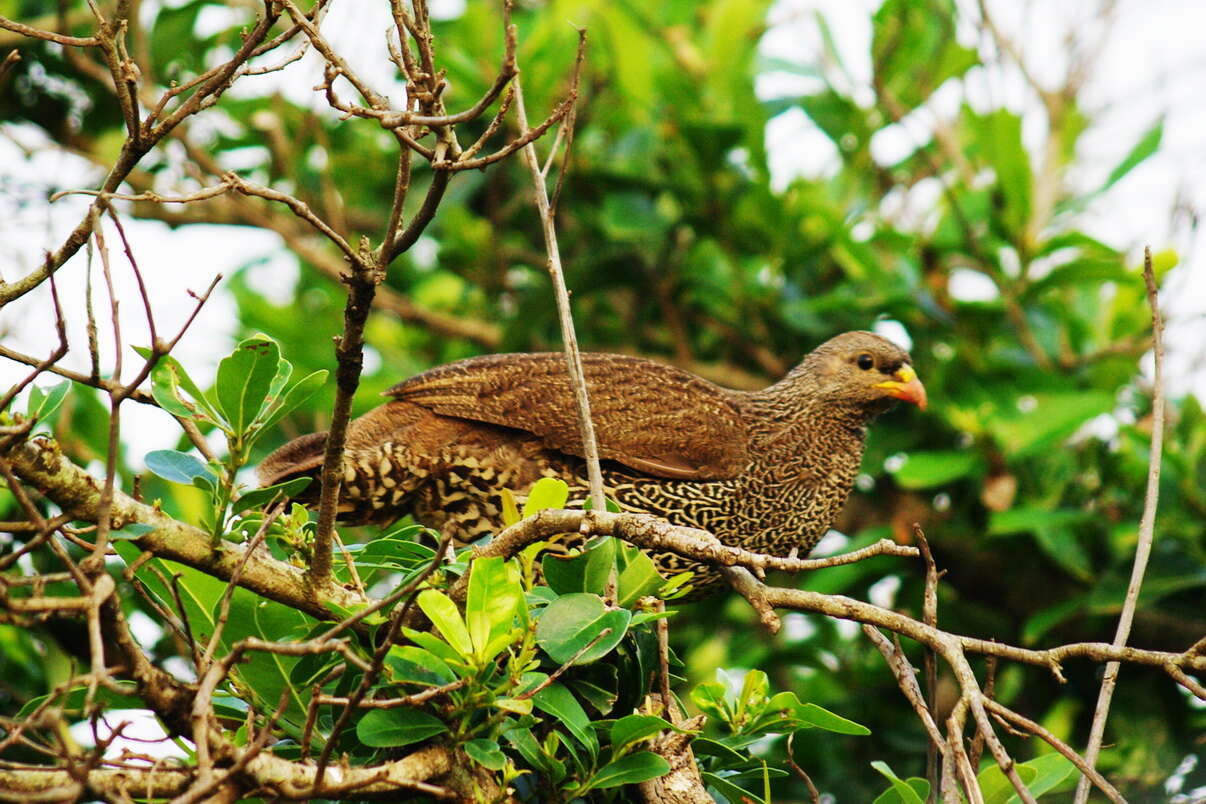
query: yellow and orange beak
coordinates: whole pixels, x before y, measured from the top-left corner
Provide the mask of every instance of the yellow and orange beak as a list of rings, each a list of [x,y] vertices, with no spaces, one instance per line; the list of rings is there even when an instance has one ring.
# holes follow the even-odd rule
[[[926,391],[912,367],[904,364],[895,374],[895,379],[877,383],[874,387],[886,390],[889,396],[916,404],[921,410],[925,410],[928,404]]]

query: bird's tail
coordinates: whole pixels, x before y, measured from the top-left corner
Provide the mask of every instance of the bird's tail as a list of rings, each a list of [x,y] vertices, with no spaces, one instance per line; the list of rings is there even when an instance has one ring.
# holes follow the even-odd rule
[[[276,450],[260,463],[256,470],[261,486],[269,486],[299,477],[309,476],[315,479],[297,499],[298,502],[311,502],[317,500],[319,492],[317,478],[322,465],[327,438],[327,431],[310,434],[294,439]]]

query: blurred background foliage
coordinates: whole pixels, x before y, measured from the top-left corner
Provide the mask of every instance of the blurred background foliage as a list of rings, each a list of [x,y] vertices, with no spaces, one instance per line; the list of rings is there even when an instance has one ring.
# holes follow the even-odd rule
[[[1080,137],[1095,123],[1072,82],[1045,95],[1034,120],[969,89],[969,77],[1005,57],[981,19],[969,21],[984,36],[965,44],[952,0],[887,0],[874,14],[869,87],[851,77],[820,16],[822,50],[787,61],[759,55],[769,4],[763,0],[651,3],[556,0],[522,3],[516,12],[528,108],[548,109],[565,90],[578,25],[589,29],[589,45],[570,167],[558,204],[561,246],[583,347],[656,356],[733,386],[752,387],[775,379],[818,342],[845,329],[873,328],[908,339],[932,407],[887,415],[873,430],[857,489],[830,547],[859,546],[886,535],[908,542],[912,521],[924,524],[942,569],[940,624],[950,630],[1031,646],[1110,639],[1131,566],[1147,468],[1151,388],[1138,367],[1151,342],[1141,279],[1123,244],[1095,240],[1077,225],[1085,209],[1161,146],[1159,122],[1138,142],[1120,144],[1117,164],[1100,187],[1073,183]],[[431,229],[391,270],[387,285],[409,300],[407,316],[383,310],[369,320],[370,359],[357,404],[362,411],[377,404],[376,392],[425,367],[479,352],[557,348],[560,342],[524,167],[514,160],[456,178]],[[781,688],[871,727],[870,738],[806,732],[795,741],[795,756],[820,787],[846,801],[869,801],[885,786],[868,762],[885,759],[902,777],[924,770],[925,737],[877,651],[848,624],[792,614],[778,637],[767,637],[743,601],[725,596],[680,607],[670,634],[692,683],[759,667]],[[389,209],[394,150],[373,122],[345,120],[252,83],[190,132],[191,161],[175,143],[152,154],[131,181],[134,189],[186,187],[222,166],[292,191],[351,236],[379,234]],[[1178,652],[1206,633],[1206,490],[1206,418],[1197,399],[1172,400],[1156,546],[1131,642]],[[1186,789],[1206,784],[1206,713],[1160,673],[1124,667],[1100,765],[1135,801],[1156,800],[1172,771],[1193,755]],[[103,164],[121,138],[121,121],[107,91],[46,45],[30,45],[0,92],[0,120],[37,124],[59,145]],[[302,250],[296,283],[265,296],[248,264],[226,282],[237,301],[240,333],[262,331],[278,339],[300,375],[332,365],[331,336],[340,330],[344,293]],[[137,46],[161,80],[186,78],[236,40],[248,17],[217,2],[182,0],[158,6]],[[1035,667],[1003,666],[996,694],[1074,745],[1084,745],[1101,668],[1070,661],[1063,685]],[[496,3],[471,1],[443,13],[436,30],[454,110],[483,92],[493,79],[502,45]],[[884,558],[779,582],[880,601],[919,614],[921,565]],[[772,117],[800,112],[831,140],[840,161],[825,178],[772,182],[765,135]],[[281,210],[217,202],[173,209],[137,203],[131,213],[180,225],[205,222],[276,227],[289,247],[302,242]],[[59,670],[39,656],[36,636],[0,628],[0,698],[43,693]],[[86,464],[103,454],[107,412],[87,393],[75,393],[59,413],[56,427],[70,454]],[[928,115],[930,132],[890,164],[872,154],[872,138],[911,116]],[[265,452],[295,434],[325,427],[333,386],[260,442]],[[148,477],[143,492],[183,516],[196,516],[200,498]],[[55,13],[52,3],[2,0],[3,14],[28,21]],[[934,92],[954,86],[965,98],[952,117],[925,112]],[[775,801],[804,801],[800,783],[779,779]],[[782,767],[784,740],[764,744],[767,762]],[[1044,130],[1039,149],[1024,145],[1024,123]],[[1158,274],[1178,260],[1155,243]],[[1023,759],[1040,749],[1013,741]]]

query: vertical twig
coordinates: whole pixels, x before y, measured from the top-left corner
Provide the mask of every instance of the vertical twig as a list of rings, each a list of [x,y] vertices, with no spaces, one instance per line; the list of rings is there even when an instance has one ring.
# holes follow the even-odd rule
[[[1159,300],[1149,247],[1145,247],[1143,275],[1152,318],[1154,364],[1152,430],[1146,491],[1139,528],[1138,541],[1132,572],[1113,643],[1114,647],[1123,647],[1127,642],[1154,539],[1155,516],[1158,502],[1165,412],[1163,384],[1163,323],[1159,308]],[[1089,767],[1094,767],[1100,750],[1112,697],[1121,663],[1114,661],[1107,664],[1095,710],[1085,757]],[[1075,804],[1086,804],[1091,780],[1083,774],[1076,789]]]
[[[914,536],[924,561],[926,570],[923,603],[923,621],[931,627],[937,627],[937,586],[940,576],[925,534],[919,523],[913,523]],[[925,703],[932,718],[936,716],[937,671],[934,651],[927,646],[923,651],[923,664],[926,687]],[[935,801],[940,793],[943,781],[939,766],[938,747],[932,740],[927,747],[927,777],[931,784],[930,801]]]
[[[332,566],[332,539],[343,475],[342,460],[353,399],[357,390],[363,365],[364,329],[378,284],[384,279],[384,271],[366,249],[361,249],[359,258],[345,278],[348,294],[344,315],[344,332],[336,338],[336,397],[321,470],[319,511],[309,575],[313,584],[319,588],[329,582]]]
[[[569,297],[565,282],[556,234],[554,213],[551,207],[544,176],[534,143],[530,142],[521,149],[532,176],[535,200],[541,222],[548,258],[547,267],[553,286],[569,372],[577,403],[579,423],[590,487],[591,503],[595,511],[606,511],[596,437],[590,411],[590,406],[581,358],[573,323]],[[513,78],[515,103],[521,138],[529,133],[529,129],[520,76]],[[577,99],[579,70],[584,53],[585,31],[580,30],[578,54],[573,81],[569,96],[573,100]]]

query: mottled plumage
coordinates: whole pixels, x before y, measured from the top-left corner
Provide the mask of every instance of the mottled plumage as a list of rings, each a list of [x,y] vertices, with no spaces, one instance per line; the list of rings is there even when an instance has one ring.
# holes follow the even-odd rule
[[[675,523],[711,530],[725,543],[768,554],[806,553],[828,529],[844,503],[860,465],[866,424],[900,398],[925,406],[925,394],[903,349],[870,332],[849,332],[821,344],[781,381],[756,393],[726,390],[687,372],[642,358],[605,354],[582,355],[608,494],[627,510],[655,513]],[[354,523],[389,522],[407,513],[465,543],[501,528],[501,488],[511,489],[520,500],[541,476],[560,477],[572,486],[571,499],[584,499],[588,493],[574,401],[562,353],[490,355],[441,366],[407,380],[386,392],[392,399],[350,424],[345,455],[341,518]],[[259,469],[265,484],[317,471],[321,463],[325,432],[296,439],[268,457]],[[671,555],[658,555],[663,573],[695,569],[697,587],[716,581],[716,574]]]

